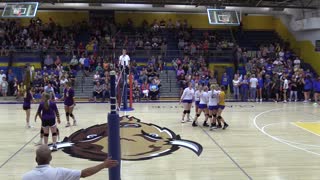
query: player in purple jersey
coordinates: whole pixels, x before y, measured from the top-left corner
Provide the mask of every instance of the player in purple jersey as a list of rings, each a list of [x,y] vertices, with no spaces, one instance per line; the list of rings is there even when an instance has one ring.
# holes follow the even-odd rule
[[[67,123],[66,127],[68,127],[70,126],[69,115],[73,120],[73,125],[76,126],[77,124],[77,122],[74,115],[73,114],[73,110],[75,105],[74,96],[74,91],[69,82],[68,81],[65,85],[64,94],[63,99],[64,97],[64,104],[66,115]]]
[[[23,109],[26,113],[26,126],[27,128],[31,128],[30,121],[30,115],[31,107],[31,103],[33,100],[33,96],[31,90],[31,88],[28,88],[23,94],[24,98],[23,107]]]
[[[41,96],[43,97],[43,102],[40,103],[38,109],[36,117],[37,117],[38,116],[40,117],[42,124],[42,126],[41,124],[44,134],[44,144],[48,144],[49,130],[51,130],[53,143],[53,150],[57,150],[56,141],[57,143],[57,134],[56,119],[57,117],[57,121],[60,125],[60,118],[58,109],[55,102],[54,102],[50,100],[51,98],[50,94],[45,93]],[[35,117],[35,122],[36,120],[36,118]]]

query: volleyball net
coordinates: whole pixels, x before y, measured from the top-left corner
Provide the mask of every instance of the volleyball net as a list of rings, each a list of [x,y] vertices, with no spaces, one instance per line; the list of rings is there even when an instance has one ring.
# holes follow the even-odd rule
[[[116,74],[116,92],[117,104],[117,108],[121,111],[132,111],[133,109],[133,74],[131,73],[128,74],[126,73],[124,68]]]

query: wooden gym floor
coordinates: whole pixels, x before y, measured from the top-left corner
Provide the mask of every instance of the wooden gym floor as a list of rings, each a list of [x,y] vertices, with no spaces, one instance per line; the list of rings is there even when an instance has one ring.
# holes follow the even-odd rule
[[[129,180],[237,180],[248,179],[279,180],[290,180],[301,179],[305,180],[320,179],[320,109],[312,104],[292,103],[228,103],[223,115],[230,126],[226,131],[219,130],[211,131],[201,126],[195,128],[191,127],[191,123],[180,124],[182,108],[176,103],[136,103],[134,105],[135,111],[125,113],[140,119],[146,123],[152,123],[161,127],[165,127],[180,135],[182,139],[193,141],[202,145],[203,151],[199,157],[189,149],[182,147],[171,154],[143,161],[122,161],[122,180]],[[31,118],[34,129],[25,129],[25,114],[22,110],[21,104],[0,104],[0,180],[11,180],[20,179],[23,174],[36,166],[34,142],[39,140],[39,130],[40,122],[33,123],[35,111],[38,105],[33,105]],[[61,139],[70,135],[79,129],[106,122],[107,114],[109,110],[109,104],[82,104],[78,103],[74,111],[79,123],[77,127],[64,128],[65,120],[63,106],[59,104],[60,112],[62,116],[62,124],[60,125]],[[52,166],[78,169],[82,169],[97,163],[89,160],[72,157],[61,151],[53,153]],[[105,170],[88,179],[97,180],[107,179],[108,170]],[[130,151],[127,145],[122,151]],[[202,124],[203,115],[201,117],[198,124]],[[194,109],[192,109],[192,117],[194,114]],[[124,115],[124,111],[119,114]]]

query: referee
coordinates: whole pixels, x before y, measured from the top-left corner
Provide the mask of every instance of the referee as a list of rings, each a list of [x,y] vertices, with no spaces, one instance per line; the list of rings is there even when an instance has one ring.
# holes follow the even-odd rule
[[[130,64],[130,58],[128,54],[127,56],[127,52],[126,49],[123,49],[122,52],[122,54],[119,58],[119,64],[121,71],[124,67],[125,69],[126,74],[129,74]]]

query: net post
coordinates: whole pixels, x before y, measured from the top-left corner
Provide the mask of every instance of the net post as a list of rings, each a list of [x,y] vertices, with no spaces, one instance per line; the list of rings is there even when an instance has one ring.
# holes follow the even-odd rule
[[[132,73],[130,73],[129,76],[129,81],[130,91],[129,95],[130,99],[129,104],[130,109],[132,109],[133,97],[133,80]]]
[[[127,80],[126,65],[125,61],[124,63],[123,70],[123,94],[122,100],[123,98],[123,110],[127,110],[128,108],[128,88],[127,83],[128,85]]]
[[[120,180],[121,178],[121,156],[120,135],[120,125],[119,116],[117,112],[116,91],[116,72],[111,70],[110,75],[110,102],[111,110],[109,114],[108,112],[108,156],[112,158],[110,159],[116,160],[119,162],[118,166],[111,168],[109,168],[109,180]]]

